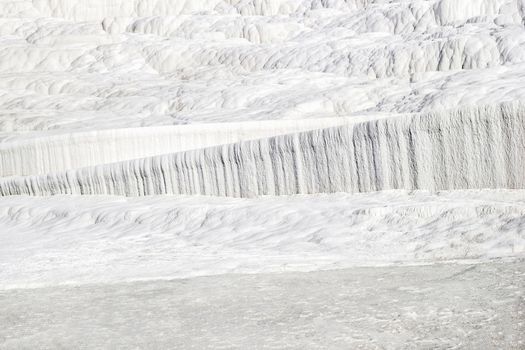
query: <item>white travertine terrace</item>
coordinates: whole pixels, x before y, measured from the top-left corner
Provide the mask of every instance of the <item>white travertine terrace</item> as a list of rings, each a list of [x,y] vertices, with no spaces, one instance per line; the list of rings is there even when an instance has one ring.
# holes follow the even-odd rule
[[[525,108],[520,104],[504,104],[497,107],[487,107],[384,119],[333,128],[323,129],[191,151],[36,176],[6,178],[0,182],[0,195],[46,195],[65,194],[138,196],[169,194],[247,197],[263,195],[285,195],[342,192],[365,192],[397,189],[429,191],[463,189],[506,188],[512,189],[525,188]]]
[[[195,123],[320,118],[382,113],[388,115],[491,104],[524,99],[525,32],[523,24],[523,2],[518,0],[345,1],[341,0],[231,1],[152,1],[22,1],[0,2],[0,139],[31,131],[76,132],[83,130],[124,128]]]
[[[525,0],[0,0],[0,300],[0,348],[89,348],[72,334],[88,334],[93,348],[103,348],[105,333],[117,348],[164,348],[157,339],[177,339],[180,348],[480,348],[522,348],[525,239]],[[276,312],[269,328],[267,311],[278,307],[254,309],[223,274],[251,273],[255,282],[265,272],[273,282],[276,272],[288,271],[286,289],[260,288],[254,294],[261,304],[273,305],[267,294],[271,289],[289,312]],[[212,279],[214,288],[201,288],[203,298],[180,306],[172,297],[187,298],[172,286],[150,280],[189,278],[178,285],[188,289]],[[175,324],[180,310],[171,310],[172,320],[167,322],[163,300],[186,309],[190,322],[184,333]],[[301,277],[304,295],[315,289],[318,296],[296,300],[287,293],[296,286],[297,271],[317,271]],[[78,326],[68,317],[88,300],[94,301]],[[159,315],[148,334],[141,323],[156,308]],[[119,309],[105,298],[104,290],[114,290]],[[358,280],[340,282],[358,276],[379,288],[369,288]],[[431,292],[418,279],[427,274],[433,288]],[[341,331],[339,320],[350,322],[350,331]],[[64,306],[63,313],[50,313],[51,305]],[[336,268],[349,268],[339,274],[318,271]],[[430,265],[442,263],[452,263],[445,269]],[[137,309],[126,300],[144,303]],[[213,300],[218,303],[204,306],[201,300]],[[412,339],[409,347],[394,345]],[[498,280],[485,272],[498,271]],[[47,308],[34,308],[39,299]],[[325,323],[330,312],[338,317]],[[432,273],[440,268],[442,280]],[[335,299],[346,302],[333,308]],[[383,283],[395,275],[396,283]],[[81,327],[86,318],[93,326]],[[303,312],[316,303],[311,314]]]
[[[214,123],[123,129],[109,129],[97,131],[90,131],[22,139],[12,142],[0,143],[0,176],[27,175],[35,175],[128,160],[215,146],[317,129],[358,122],[359,118],[323,118],[321,119],[301,119],[295,120],[225,123]]]
[[[0,280],[5,288],[33,287],[77,283],[112,283],[139,279],[180,278],[228,273],[246,273],[324,270],[334,268],[391,264],[415,264],[454,260],[486,261],[498,257],[512,258],[524,250],[523,218],[525,214],[525,190],[459,190],[435,194],[424,192],[391,191],[356,194],[337,194],[306,196],[270,196],[259,198],[235,198],[188,196],[115,197],[97,196],[59,196],[30,198],[33,205],[27,206],[27,197],[13,196],[0,200],[0,223],[3,234],[12,237],[0,246],[0,264],[11,268],[0,270]]]

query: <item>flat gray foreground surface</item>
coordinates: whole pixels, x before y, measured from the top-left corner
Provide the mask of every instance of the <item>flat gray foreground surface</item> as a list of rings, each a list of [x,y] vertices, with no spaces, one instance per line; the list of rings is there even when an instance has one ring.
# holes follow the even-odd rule
[[[525,349],[525,261],[471,265],[436,265],[432,266],[357,268],[346,270],[258,275],[224,275],[183,280],[139,282],[115,284],[0,291],[0,348],[7,349],[107,348],[114,349],[142,348],[147,349],[188,348],[241,349],[267,348],[276,349],[311,349],[315,348],[342,349]]]

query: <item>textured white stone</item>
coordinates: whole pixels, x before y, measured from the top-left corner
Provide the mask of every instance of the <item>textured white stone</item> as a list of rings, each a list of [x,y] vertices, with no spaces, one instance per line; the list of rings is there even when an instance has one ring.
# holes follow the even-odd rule
[[[284,134],[342,125],[352,122],[356,122],[359,118],[324,118],[320,119],[287,120],[278,122],[270,121],[230,123],[215,123],[123,129],[101,130],[19,139],[13,142],[0,143],[0,176],[43,174],[96,165],[184,151],[276,136]]]
[[[356,194],[330,194],[299,196],[270,196],[249,199],[193,196],[108,197],[100,196],[9,197],[0,199],[0,267],[0,289],[29,288],[67,284],[109,283],[164,278],[182,278],[229,273],[271,273],[287,271],[309,271],[362,266],[372,267],[402,264],[464,263],[487,262],[503,258],[511,260],[525,255],[525,190],[457,190],[434,194],[423,191],[391,191]]]
[[[429,112],[435,109],[498,103],[525,98],[525,31],[523,23],[523,0],[345,1],[341,0],[203,1],[132,0],[96,1],[21,0],[0,2],[0,138],[12,138],[29,131],[76,132],[90,130],[196,123],[318,118],[383,113]]]
[[[376,120],[351,125],[280,136],[204,149],[96,166],[39,176],[13,177],[0,180],[0,195],[103,194],[137,196],[163,194],[193,194],[244,197],[263,195],[280,195],[339,192],[364,192],[397,189],[444,190],[494,188],[525,188],[525,109],[521,104],[515,103]]]
[[[0,326],[0,348],[331,348],[522,348],[523,261],[525,248],[525,0],[0,0]],[[323,270],[349,267],[340,273]]]

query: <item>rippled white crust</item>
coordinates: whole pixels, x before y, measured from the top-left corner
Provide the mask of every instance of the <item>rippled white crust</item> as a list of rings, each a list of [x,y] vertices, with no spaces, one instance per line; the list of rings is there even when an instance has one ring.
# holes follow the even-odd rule
[[[93,1],[22,0],[0,2],[0,9],[0,137],[13,138],[18,133],[37,130],[71,131],[210,122],[223,122],[331,117],[381,113],[427,112],[436,109],[497,103],[525,98],[525,38],[523,2],[519,0],[433,0],[429,1],[299,0],[233,1],[129,0]]]
[[[280,195],[339,192],[363,192],[398,189],[444,190],[482,188],[525,188],[525,108],[520,104],[505,104],[495,107],[486,107],[385,119],[334,128],[324,129],[210,148],[86,168],[41,176],[13,177],[0,181],[0,195],[105,194],[135,196],[162,194],[193,194],[244,197],[263,195]]]
[[[335,268],[400,264],[422,264],[460,260],[486,262],[494,258],[522,256],[525,251],[525,190],[507,190],[459,191],[438,193],[394,191],[376,193],[269,197],[249,199],[206,197],[142,197],[68,196],[40,197],[28,198],[15,196],[0,200],[0,237],[5,237],[0,248],[0,266],[9,266],[0,270],[0,287],[7,288],[37,287],[45,285],[130,281],[138,279],[181,278],[228,273],[249,273],[322,270]]]
[[[360,10],[373,4],[393,4],[401,1],[371,0],[335,0],[331,1],[313,0],[182,0],[175,1],[165,0],[118,0],[100,1],[78,0],[20,0],[16,1],[4,1],[3,16],[31,16],[44,15],[48,17],[62,17],[80,21],[102,19],[109,16],[128,17],[180,15],[186,13],[201,11],[214,11],[225,13],[240,14],[246,16],[255,16],[288,15],[325,7],[350,11]],[[520,6],[521,1],[497,0],[471,0],[463,2],[459,2],[452,0],[441,0],[439,1],[412,1],[416,8],[430,8],[442,25],[444,24],[477,16],[511,12],[513,6]]]

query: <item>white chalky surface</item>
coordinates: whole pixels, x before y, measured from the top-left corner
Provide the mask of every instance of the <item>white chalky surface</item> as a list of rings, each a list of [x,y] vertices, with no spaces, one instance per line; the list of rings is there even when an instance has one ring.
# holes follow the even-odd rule
[[[423,264],[452,261],[487,261],[491,259],[525,257],[525,191],[449,191],[438,195],[421,192],[411,193],[399,191],[350,195],[346,194],[239,199],[210,197],[157,197],[137,198],[115,197],[60,197],[30,199],[31,207],[27,207],[28,197],[11,197],[0,201],[0,224],[2,228],[0,252],[0,285],[6,288],[31,287],[59,284],[126,281],[130,280],[196,276],[240,272],[246,273],[325,270],[331,268],[404,264]]]
[[[511,101],[525,97],[525,34],[523,14],[525,8],[521,0],[433,0],[429,1],[343,0],[258,0],[230,1],[161,0],[105,1],[70,0],[13,1],[3,0],[0,4],[0,106],[2,135],[10,139],[17,133],[48,130],[54,132],[221,121],[297,119],[382,113],[386,115]]]
[[[520,349],[524,346],[525,164],[525,2],[517,0],[0,0],[0,348],[161,348]]]
[[[525,342],[525,267],[523,261],[474,265],[435,265],[419,267],[385,267],[302,273],[242,275],[227,275],[175,280],[0,291],[0,323],[0,346],[4,349],[42,349],[69,348],[167,349],[416,349],[523,349]]]

